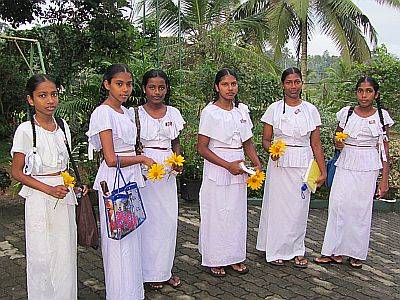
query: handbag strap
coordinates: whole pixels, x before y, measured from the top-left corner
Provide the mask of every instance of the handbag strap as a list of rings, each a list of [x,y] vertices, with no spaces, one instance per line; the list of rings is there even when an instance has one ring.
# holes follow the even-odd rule
[[[143,154],[142,153],[138,153],[139,146],[141,142],[140,139],[141,128],[139,115],[138,111],[138,107],[134,107],[135,121],[136,126],[137,130],[136,142],[135,146],[136,154],[137,155]]]
[[[66,146],[70,161],[76,178],[77,185],[80,186],[82,185],[81,178],[75,161],[72,155],[72,154],[68,141],[65,129],[65,127],[64,123],[62,119],[58,117],[55,117],[55,120],[60,129],[63,131],[65,137],[64,142]]]
[[[349,117],[353,114],[354,110],[355,107],[353,106],[351,106],[348,111],[344,127],[345,127],[348,121]]]
[[[120,163],[120,159],[118,155],[117,154],[116,159],[117,159],[116,172],[114,180],[113,190],[114,192],[117,183],[117,188],[119,192],[120,186],[120,178],[121,178],[125,186],[126,184],[126,182],[124,178],[123,174],[121,170]]]

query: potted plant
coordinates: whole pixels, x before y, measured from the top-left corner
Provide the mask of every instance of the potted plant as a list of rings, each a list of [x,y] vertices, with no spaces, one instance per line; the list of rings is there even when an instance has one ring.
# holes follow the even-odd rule
[[[181,134],[180,138],[184,157],[185,157],[185,161],[182,174],[179,177],[179,183],[178,185],[181,198],[187,201],[198,201],[199,197],[199,192],[202,180],[203,163],[203,159],[197,152],[196,146],[197,142],[197,134],[198,130],[199,114],[202,107],[202,103],[198,103],[197,109],[193,109],[193,105],[192,102],[182,98],[180,109],[186,121],[185,128]]]

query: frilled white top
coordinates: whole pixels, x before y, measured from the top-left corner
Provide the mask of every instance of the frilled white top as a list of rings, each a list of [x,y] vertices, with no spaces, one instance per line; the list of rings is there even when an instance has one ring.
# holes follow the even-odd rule
[[[382,164],[379,153],[383,151],[383,144],[384,136],[378,112],[377,110],[372,116],[364,118],[353,112],[346,124],[346,120],[350,106],[348,106],[341,109],[336,115],[340,127],[344,129],[343,132],[350,136],[345,141],[345,145],[335,165],[349,170],[364,171],[377,170],[382,168]],[[382,110],[383,117],[385,125],[392,126],[394,122],[386,110]]]
[[[124,113],[120,113],[116,111],[108,105],[103,104],[97,107],[93,112],[90,119],[89,129],[86,133],[89,141],[89,156],[92,149],[94,149],[98,151],[102,149],[99,133],[106,130],[112,130],[114,149],[115,152],[121,152],[129,150],[133,150],[136,142],[136,132],[135,117],[132,111],[122,106],[121,107]]]
[[[216,147],[230,147],[234,148],[241,147],[243,142],[245,142],[253,136],[252,131],[253,125],[249,113],[249,109],[245,104],[241,103],[236,107],[229,111],[223,109],[212,103],[210,103],[202,110],[201,114],[199,128],[199,134],[210,137],[209,148]]]
[[[66,170],[68,164],[69,158],[65,142],[65,136],[62,129],[57,127],[55,131],[48,131],[37,125],[35,125],[36,137],[36,152],[33,148],[33,135],[31,122],[27,121],[19,125],[14,135],[13,144],[11,151],[12,157],[16,152],[25,154],[25,164],[23,172],[27,175],[39,175],[55,173]],[[71,136],[68,124],[63,120],[68,141],[71,146]]]
[[[288,146],[284,154],[279,160],[279,165],[282,167],[307,167],[313,156],[312,150],[310,146],[310,140],[311,132],[321,125],[321,120],[320,115],[316,107],[312,104],[306,101],[302,100],[300,104],[293,107],[285,104],[285,113],[283,113],[284,101],[280,100],[271,104],[262,117],[261,121],[272,126],[273,128],[274,140],[283,140]],[[289,147],[291,146],[298,146],[296,147]]]
[[[97,107],[93,112],[90,119],[89,129],[86,133],[89,140],[89,154],[92,148],[99,151],[102,147],[100,137],[100,132],[108,130],[112,131],[113,144],[115,152],[131,151],[131,153],[121,153],[117,155],[121,156],[132,155],[134,152],[137,132],[136,128],[135,119],[133,112],[122,106],[123,113],[119,113],[109,106],[104,104]],[[111,188],[115,177],[116,168],[107,166],[104,160],[102,161],[92,188],[99,190],[101,189],[100,183],[103,179],[109,184],[109,188]],[[144,181],[141,172],[140,164],[135,164],[121,169],[124,175],[126,181],[136,181],[139,187],[144,186]]]
[[[140,129],[141,141],[144,147],[150,147],[171,148],[171,141],[175,139],[179,136],[180,131],[183,129],[185,122],[179,110],[171,106],[167,106],[166,114],[160,119],[156,119],[149,115],[143,106],[140,106],[138,110],[139,117],[140,121]],[[131,112],[134,114],[133,108],[130,108]]]

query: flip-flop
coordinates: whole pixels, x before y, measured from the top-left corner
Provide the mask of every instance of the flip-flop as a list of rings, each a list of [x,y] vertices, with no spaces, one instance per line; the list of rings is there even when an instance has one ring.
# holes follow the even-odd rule
[[[303,269],[308,268],[308,259],[304,257],[295,256],[297,257],[294,258],[294,267],[298,268],[302,268]],[[304,262],[307,262],[302,264],[302,262],[306,261]]]
[[[172,275],[170,279],[164,282],[164,284],[167,284],[174,288],[177,288],[181,286],[181,281],[179,277],[177,276]]]
[[[233,264],[237,266],[241,264],[245,267],[241,269],[243,270],[240,270],[236,269],[232,266],[234,265],[229,265],[230,268],[235,272],[241,275],[247,274],[249,271],[249,270],[245,264],[241,263],[237,264]]]
[[[273,261],[271,261],[270,264],[276,266],[284,266],[284,264],[283,260],[279,259]]]
[[[335,258],[335,256],[320,256],[322,257],[317,257],[313,259],[313,262],[319,265],[332,264],[341,264],[343,263],[343,259],[340,260],[340,259]]]
[[[150,289],[153,290],[161,290],[163,287],[164,286],[163,283],[159,282],[148,282],[147,284]]]
[[[358,259],[354,259],[356,258],[349,257],[347,260],[350,267],[356,269],[360,269],[362,268],[362,264],[360,260]]]
[[[226,273],[223,267],[209,267],[208,269],[210,274],[215,277],[225,277],[226,275]],[[213,269],[219,269],[221,270],[219,271],[224,270],[224,273],[218,273],[212,270]]]

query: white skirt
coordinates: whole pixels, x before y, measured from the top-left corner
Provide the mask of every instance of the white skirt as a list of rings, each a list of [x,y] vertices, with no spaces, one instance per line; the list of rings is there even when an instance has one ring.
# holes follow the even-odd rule
[[[31,189],[28,197],[26,197],[25,208],[26,253],[27,257],[27,282],[28,298],[36,300],[68,300],[77,299],[77,240],[75,214],[75,205],[68,205],[60,201],[55,208],[56,202],[54,198],[38,190]],[[35,177],[35,178],[51,186],[62,185],[63,181],[61,177],[51,176],[43,177]]]
[[[141,191],[142,198],[144,205],[147,218],[145,222],[141,225],[142,243],[142,258],[143,278],[144,282],[162,282],[168,280],[172,275],[171,270],[172,270],[175,253],[177,230],[178,207],[177,188],[175,175],[166,174],[164,178],[160,181],[155,181],[147,180],[146,185]],[[172,154],[172,150],[161,150],[145,148],[143,154],[153,159],[158,163],[162,163]]]
[[[373,198],[375,191],[379,170],[365,171],[353,171],[337,167],[333,181],[329,201],[329,212],[327,225],[321,255],[343,255],[366,261],[368,251],[372,214]]]
[[[310,197],[310,193],[307,189],[302,195],[301,188],[303,182],[302,178],[306,171],[306,168],[282,167],[277,166],[277,162],[270,160],[266,172],[267,176],[264,191],[263,201],[258,233],[256,249],[266,252],[266,261],[270,262],[278,259],[289,260],[297,256],[303,256],[305,253],[305,247],[304,242],[306,231]]]
[[[242,262],[246,259],[247,216],[247,190],[246,183],[240,178],[241,183],[237,183],[226,185],[221,185],[204,175],[199,197],[200,205],[200,213],[201,219],[199,237],[199,250],[202,256],[202,265],[209,267],[225,266]],[[212,149],[216,154],[228,161],[233,161],[239,159],[243,159],[243,150],[220,150]],[[227,171],[208,162],[207,167],[209,170],[208,174],[215,174],[215,171]],[[211,169],[216,168],[216,170]]]
[[[104,270],[106,289],[106,299],[110,300],[139,299],[144,299],[144,291],[142,275],[141,254],[141,227],[130,233],[121,240],[114,240],[108,237],[104,203],[102,191],[98,190],[99,200],[101,242]],[[93,188],[97,188],[102,180],[106,181],[111,193],[113,187],[116,168],[109,168],[103,165],[99,170],[96,179],[97,185]],[[126,181],[134,181],[141,182],[142,178],[135,178],[141,174],[134,176],[138,172],[132,173],[139,166],[135,165],[130,167],[120,168]]]

